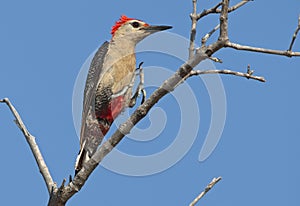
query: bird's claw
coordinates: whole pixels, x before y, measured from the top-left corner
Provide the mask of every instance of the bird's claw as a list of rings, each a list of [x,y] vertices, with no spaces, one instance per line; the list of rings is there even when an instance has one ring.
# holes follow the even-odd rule
[[[143,104],[145,100],[146,96],[146,92],[144,88],[144,75],[143,68],[141,67],[143,63],[144,62],[141,62],[136,70],[138,71],[138,73],[140,80],[139,85],[137,87],[135,92],[130,101],[129,106],[130,107],[131,107],[135,106],[137,98],[142,94],[142,97],[141,104]]]

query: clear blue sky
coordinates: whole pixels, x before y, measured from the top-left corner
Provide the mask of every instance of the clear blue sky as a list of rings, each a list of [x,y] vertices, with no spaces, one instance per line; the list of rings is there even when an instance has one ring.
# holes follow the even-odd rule
[[[264,76],[268,82],[264,83],[231,76],[221,76],[226,96],[226,117],[225,126],[219,142],[212,154],[203,162],[198,161],[200,151],[209,128],[211,119],[211,109],[210,94],[204,84],[204,80],[193,78],[180,88],[190,87],[196,99],[200,114],[200,120],[191,114],[185,122],[198,125],[196,139],[182,159],[170,168],[162,172],[151,175],[137,177],[119,174],[100,166],[96,169],[80,192],[71,199],[68,205],[188,205],[213,177],[222,176],[223,180],[216,185],[201,201],[201,205],[299,205],[300,141],[299,129],[300,101],[299,93],[300,59],[235,51],[228,48],[214,54],[225,62],[215,65],[218,69],[229,69],[245,71],[248,63],[255,70],[255,74]],[[35,136],[55,181],[59,183],[73,173],[73,167],[79,147],[79,142],[73,121],[72,98],[75,81],[81,67],[91,53],[104,41],[110,39],[110,28],[122,13],[151,23],[173,25],[172,32],[188,39],[190,26],[189,14],[192,9],[191,1],[143,1],[131,0],[118,2],[108,1],[59,1],[43,2],[35,0],[21,1],[1,1],[0,14],[0,98],[8,97],[16,106],[29,130]],[[1,171],[1,204],[6,205],[45,205],[48,200],[47,190],[26,141],[14,123],[12,115],[5,105],[0,105]],[[276,2],[269,0],[251,2],[229,17],[229,33],[231,41],[239,43],[284,50],[288,48],[300,11],[299,1]],[[138,136],[125,139],[117,148],[124,153],[136,156],[156,154],[168,147],[177,138],[182,138],[182,144],[194,134],[186,132],[184,136],[177,137],[184,111],[174,95],[169,95],[157,105],[156,109],[165,119],[163,130],[158,135],[147,141],[140,141]],[[146,52],[138,55],[138,61],[145,61],[146,72],[154,78],[162,76],[156,68],[163,67],[174,72],[183,61],[175,57],[157,52]],[[198,25],[198,42],[202,34],[217,24],[217,16],[210,16]],[[135,170],[143,169],[144,165],[125,165],[121,160],[119,168]],[[218,3],[204,0],[198,3],[199,11]],[[142,130],[151,127],[151,119],[147,118],[137,126]],[[162,159],[153,163],[153,167],[166,164]],[[295,43],[294,49],[300,51],[300,38]],[[183,47],[181,51],[187,57],[187,48]],[[154,87],[149,87],[147,91],[149,95]],[[193,102],[182,93],[187,102]]]

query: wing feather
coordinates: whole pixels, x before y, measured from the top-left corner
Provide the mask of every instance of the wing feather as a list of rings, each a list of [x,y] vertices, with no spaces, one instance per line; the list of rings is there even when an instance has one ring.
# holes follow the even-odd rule
[[[85,87],[84,92],[83,104],[82,117],[81,129],[80,138],[80,147],[82,147],[84,143],[87,138],[98,138],[99,144],[102,142],[103,136],[99,127],[99,123],[95,117],[95,96],[97,85],[101,76],[101,72],[103,72],[103,67],[104,59],[108,50],[109,42],[105,41],[102,45],[98,50],[92,60],[88,73]]]

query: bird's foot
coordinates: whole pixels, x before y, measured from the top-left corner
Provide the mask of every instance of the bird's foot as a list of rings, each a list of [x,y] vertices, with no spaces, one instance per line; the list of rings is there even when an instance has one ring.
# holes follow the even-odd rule
[[[138,73],[140,81],[138,87],[137,86],[136,90],[129,103],[129,107],[131,107],[135,106],[137,98],[142,94],[142,98],[141,103],[142,104],[144,103],[146,96],[146,92],[144,88],[144,74],[142,66],[143,62],[141,62],[136,70],[138,71]]]

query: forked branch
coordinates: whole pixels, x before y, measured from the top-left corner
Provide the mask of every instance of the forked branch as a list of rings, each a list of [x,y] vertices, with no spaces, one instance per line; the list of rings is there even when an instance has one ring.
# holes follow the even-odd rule
[[[197,21],[205,16],[209,15],[210,14],[216,14],[221,13],[221,9],[218,8],[222,6],[222,1],[218,3],[218,4],[211,8],[207,10],[202,11],[200,14],[197,14]],[[234,11],[236,10],[250,1],[254,1],[252,0],[242,0],[242,1],[233,6],[229,8],[228,7],[228,11],[229,13]]]
[[[288,51],[291,52],[292,50],[292,48],[296,39],[297,36],[300,29],[300,16],[299,14],[298,20],[298,24],[296,29],[293,35],[292,40],[289,47]]]

